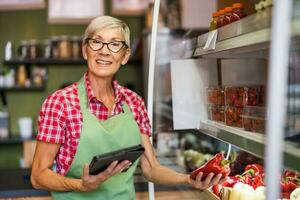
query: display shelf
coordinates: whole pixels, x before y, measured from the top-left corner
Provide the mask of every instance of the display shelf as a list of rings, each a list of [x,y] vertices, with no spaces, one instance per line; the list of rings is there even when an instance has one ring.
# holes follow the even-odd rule
[[[220,28],[217,30],[218,34],[217,40],[215,46],[214,50],[204,50],[203,48],[211,32],[198,36],[197,45],[194,52],[193,57],[216,58],[268,58],[269,54],[269,49],[270,41],[272,9],[270,8],[260,12],[256,13],[245,18]],[[292,24],[292,37],[300,36],[299,20],[294,20]]]
[[[241,149],[257,156],[264,159],[265,136],[262,134],[251,132],[245,131],[240,128],[230,127],[220,123],[209,120],[204,120],[206,121],[201,121],[201,125],[199,131],[210,136],[231,144]],[[284,142],[284,155],[285,159],[284,161],[286,166],[296,170],[300,170],[299,162],[297,162],[300,158],[300,148],[290,142]]]
[[[33,138],[29,138],[25,139],[18,136],[14,136],[12,137],[4,138],[0,138],[0,145],[5,144],[21,144],[25,141],[30,140],[36,140]]]
[[[86,63],[87,62],[83,59],[72,59],[68,60],[56,59],[50,59],[39,58],[35,59],[16,59],[5,61],[4,62],[5,65],[23,65],[21,64],[30,65],[81,65]]]
[[[0,87],[0,92],[11,92],[9,91],[16,92],[21,92],[25,91],[23,92],[29,91],[27,92],[37,91],[41,91],[45,90],[45,85],[41,86],[35,86],[23,87],[19,86],[7,87]]]
[[[65,59],[67,60],[59,59],[52,59],[39,58],[35,59],[14,59],[6,61],[4,61],[4,64],[7,65],[23,65],[21,64],[28,65],[65,65],[69,66],[74,65],[84,65],[86,64],[86,60],[82,59]],[[130,59],[128,62],[128,64],[135,64],[137,65],[142,63],[142,61],[137,59]]]

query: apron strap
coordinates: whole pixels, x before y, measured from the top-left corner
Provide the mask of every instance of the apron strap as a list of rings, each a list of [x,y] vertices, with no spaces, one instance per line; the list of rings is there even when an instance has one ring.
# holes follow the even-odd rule
[[[89,109],[88,106],[87,95],[84,83],[84,77],[82,77],[78,82],[77,86],[78,90],[78,95],[80,103],[81,112],[84,114],[88,114],[87,113]]]

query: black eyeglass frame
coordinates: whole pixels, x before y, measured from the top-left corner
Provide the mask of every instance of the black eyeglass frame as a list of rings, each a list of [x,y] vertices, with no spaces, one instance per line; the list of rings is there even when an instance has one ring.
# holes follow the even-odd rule
[[[107,42],[103,42],[99,40],[97,41],[99,41],[103,44],[101,48],[94,50],[96,49],[93,49],[89,43],[90,40],[98,40],[93,38],[88,38],[85,40],[85,44],[86,42],[90,48],[94,51],[98,51],[102,49],[104,46],[105,45],[107,45],[108,50],[114,53],[118,53],[124,46],[127,48],[128,48],[128,46],[125,41],[116,41],[105,43]],[[109,48],[109,44],[110,44],[115,42],[120,42],[124,45],[117,51],[113,51]]]

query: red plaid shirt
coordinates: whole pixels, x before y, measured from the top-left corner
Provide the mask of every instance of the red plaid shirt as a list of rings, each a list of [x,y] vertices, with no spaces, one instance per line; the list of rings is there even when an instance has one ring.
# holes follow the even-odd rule
[[[62,144],[61,145],[56,158],[57,172],[62,175],[66,174],[74,158],[79,142],[82,124],[82,113],[81,113],[77,87],[77,83],[73,83],[73,84],[63,89],[56,91],[45,100],[40,111],[38,123],[39,125],[39,131],[36,139],[40,141]],[[128,89],[121,86],[114,80],[113,85],[116,97],[115,102],[116,102],[113,108],[112,115],[116,115],[123,112],[122,105],[125,101],[129,106],[140,129],[141,133],[150,136],[150,129],[151,131],[150,123],[143,99],[135,93]],[[100,120],[107,120],[109,116],[108,110],[104,104],[98,100],[97,100],[93,92],[86,72],[84,76],[85,80],[85,86],[87,93],[89,105],[89,108],[94,115]]]

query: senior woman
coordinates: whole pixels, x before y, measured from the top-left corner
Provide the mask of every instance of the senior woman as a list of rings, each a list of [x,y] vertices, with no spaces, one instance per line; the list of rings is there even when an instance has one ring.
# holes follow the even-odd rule
[[[169,185],[188,184],[195,188],[204,189],[220,182],[221,175],[209,174],[205,180],[201,181],[201,173],[194,181],[186,174],[178,173],[159,164],[150,141],[150,125],[143,99],[132,91],[118,84],[113,78],[121,66],[126,64],[130,56],[129,28],[125,23],[115,18],[107,16],[100,16],[91,21],[85,32],[82,47],[83,57],[87,60],[88,70],[79,81],[63,89],[57,90],[44,101],[39,116],[39,132],[37,136],[37,144],[32,169],[31,182],[34,187],[50,190],[54,199],[95,199],[112,200],[135,199],[135,193],[133,181],[133,174],[138,162],[133,163],[127,172],[120,173],[131,165],[130,161],[113,162],[102,172],[96,175],[89,175],[89,169],[88,164],[95,155],[135,145],[142,144],[145,150],[140,160],[143,173],[147,180],[156,183]]]

